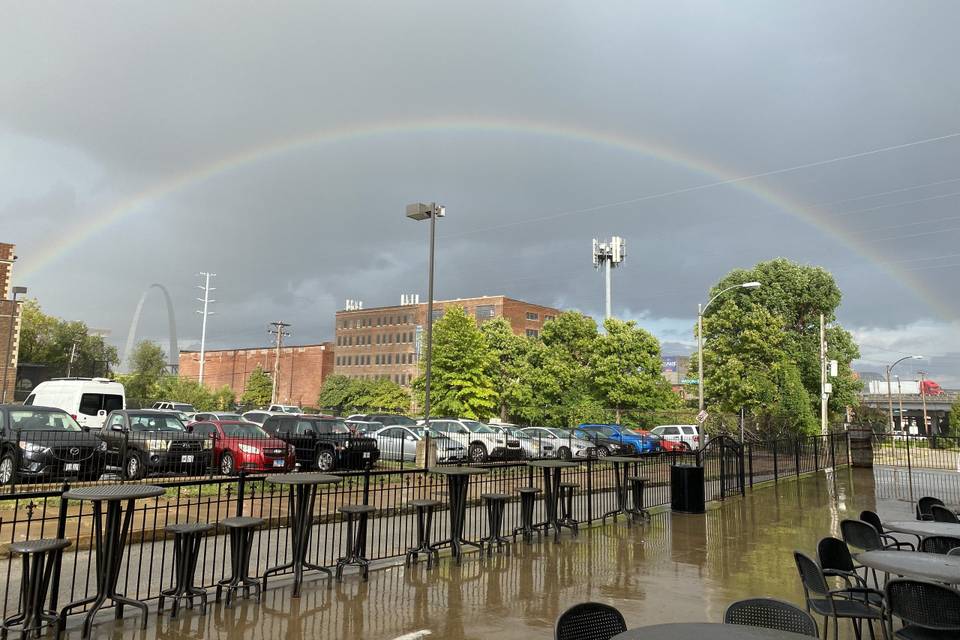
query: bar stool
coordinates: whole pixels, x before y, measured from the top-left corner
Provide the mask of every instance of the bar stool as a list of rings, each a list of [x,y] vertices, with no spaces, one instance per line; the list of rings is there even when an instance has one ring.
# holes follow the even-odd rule
[[[508,555],[509,551],[510,540],[502,535],[502,523],[506,505],[509,495],[502,493],[484,493],[479,497],[486,502],[489,531],[488,535],[480,540],[481,551],[486,544],[488,558],[492,556],[494,544],[499,554],[506,544]]]
[[[366,523],[369,513],[375,511],[375,507],[368,505],[344,505],[337,510],[346,517],[345,556],[338,559],[336,565],[336,578],[338,582],[342,581],[342,573],[345,566],[355,566],[359,567],[363,581],[368,581],[369,560],[365,558],[366,536]],[[355,517],[357,523],[355,536]]]
[[[560,518],[558,522],[559,525],[569,527],[572,531],[574,536],[578,536],[578,521],[572,517],[574,492],[579,487],[579,483],[567,482],[562,482],[559,486],[559,498],[561,511]]]
[[[170,598],[174,601],[171,610],[171,618],[175,619],[179,611],[181,600],[186,598],[191,609],[193,606],[193,598],[198,597],[201,602],[201,614],[205,616],[207,601],[207,591],[194,586],[194,576],[199,555],[199,551],[204,534],[213,529],[215,525],[204,523],[182,523],[165,526],[165,531],[174,534],[174,554],[175,586],[160,592],[158,607],[158,614],[163,611],[165,598]]]
[[[439,551],[431,543],[432,522],[435,509],[442,504],[439,500],[428,499],[412,500],[408,505],[417,509],[417,546],[407,549],[405,563],[407,567],[417,562],[419,554],[424,553],[427,557],[427,569],[432,568],[434,561],[439,562]]]
[[[530,544],[534,532],[540,538],[541,532],[534,527],[533,519],[535,503],[537,495],[541,490],[536,487],[522,487],[518,489],[521,500],[521,526],[513,529],[512,533],[513,541],[516,542],[517,533],[521,533],[524,541]]]
[[[223,589],[226,589],[226,606],[230,608],[235,600],[237,590],[242,589],[246,598],[249,594],[251,586],[255,589],[257,602],[261,601],[262,586],[260,580],[249,577],[249,562],[253,539],[254,531],[266,521],[262,518],[250,517],[231,517],[220,521],[220,526],[228,530],[231,547],[231,576],[217,582],[215,600],[219,603]]]
[[[628,481],[632,490],[631,496],[632,500],[632,505],[626,510],[629,517],[628,523],[635,519],[646,520],[650,520],[650,514],[644,507],[644,490],[647,479],[639,476],[629,476]]]
[[[62,555],[63,550],[71,545],[67,539],[52,538],[13,542],[7,546],[11,552],[22,556],[22,564],[20,610],[15,614],[4,619],[0,625],[0,637],[5,639],[9,631],[18,626],[22,637],[26,638],[33,632],[39,637],[42,628],[46,626],[56,626],[58,622],[58,612],[45,609],[44,605],[54,569]]]

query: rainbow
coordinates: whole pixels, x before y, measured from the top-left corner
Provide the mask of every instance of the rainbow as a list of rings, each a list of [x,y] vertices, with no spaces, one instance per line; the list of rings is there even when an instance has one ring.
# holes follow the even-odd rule
[[[191,188],[235,170],[262,162],[299,150],[331,144],[385,136],[449,133],[490,133],[540,136],[602,146],[650,157],[709,177],[709,182],[682,189],[594,207],[511,223],[503,226],[513,226],[684,193],[723,186],[739,190],[763,201],[817,228],[847,246],[850,250],[878,266],[916,294],[934,310],[950,318],[954,312],[916,276],[894,264],[862,238],[835,225],[830,214],[815,206],[803,204],[778,191],[763,185],[759,178],[781,172],[775,171],[749,176],[738,175],[705,159],[694,157],[674,147],[614,132],[548,122],[511,118],[480,118],[471,116],[376,122],[313,131],[250,147],[232,155],[193,167],[117,202],[112,206],[78,222],[36,253],[26,257],[20,271],[25,278],[49,267],[86,242],[102,234],[111,226],[174,194]],[[853,158],[873,152],[845,157]]]

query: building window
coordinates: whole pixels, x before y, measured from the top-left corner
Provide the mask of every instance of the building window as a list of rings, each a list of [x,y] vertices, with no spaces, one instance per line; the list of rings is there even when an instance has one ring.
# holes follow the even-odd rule
[[[539,319],[539,314],[535,312],[526,312],[526,319],[532,321],[540,320]]]
[[[535,329],[527,329],[526,332],[526,336],[529,338],[537,338],[539,335],[539,331]]]
[[[432,321],[435,322],[443,317],[444,313],[443,309],[438,309],[440,310],[434,310],[432,314]]]
[[[495,317],[495,305],[477,305],[475,312],[475,318],[481,321],[489,319]]]
[[[545,315],[544,318],[544,322],[551,321],[555,319],[556,318],[552,315]]]

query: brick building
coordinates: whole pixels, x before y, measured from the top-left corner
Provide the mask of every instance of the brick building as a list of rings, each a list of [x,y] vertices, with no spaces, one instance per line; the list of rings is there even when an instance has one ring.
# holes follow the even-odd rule
[[[337,311],[336,316],[336,345],[335,372],[355,378],[386,378],[407,386],[419,373],[418,364],[427,311],[427,303],[419,303],[366,309]],[[500,316],[509,320],[515,334],[538,337],[544,323],[561,312],[557,309],[500,296],[481,297],[439,301],[434,302],[434,319],[440,318],[448,307],[462,307],[480,323]]]
[[[312,406],[316,403],[323,381],[334,369],[334,343],[326,342],[320,344],[297,346],[286,346],[281,349],[279,370],[278,403]],[[205,352],[204,386],[213,390],[228,384],[239,399],[244,391],[249,375],[258,365],[272,377],[276,352],[275,348],[257,348],[209,351]],[[199,378],[199,351],[181,351],[179,355],[179,375],[195,379]]]
[[[0,402],[9,402],[13,400],[16,381],[20,330],[21,303],[15,302],[10,298],[12,290],[12,278],[13,264],[16,259],[15,252],[15,244],[0,243]]]

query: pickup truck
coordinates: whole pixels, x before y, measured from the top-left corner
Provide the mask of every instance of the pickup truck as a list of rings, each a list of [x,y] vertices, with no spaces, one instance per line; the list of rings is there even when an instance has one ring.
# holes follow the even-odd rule
[[[210,439],[189,433],[178,417],[171,412],[159,410],[116,410],[107,415],[100,437],[106,444],[105,455],[109,466],[121,467],[125,478],[132,480],[140,479],[151,473],[175,473],[187,475],[202,475],[211,464],[213,443]]]
[[[296,451],[297,463],[300,469],[311,469],[326,472],[337,470],[358,470],[374,464],[379,460],[380,454],[375,438],[352,435],[343,419],[321,416],[299,415],[270,415],[262,425],[263,430],[272,436],[293,445]]]

